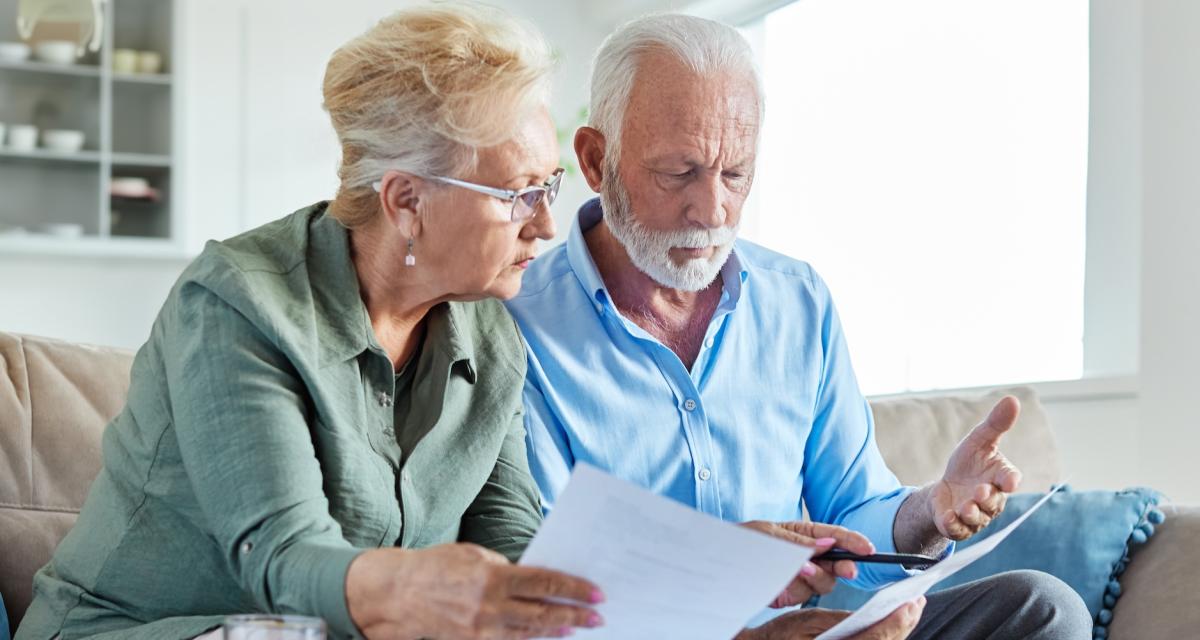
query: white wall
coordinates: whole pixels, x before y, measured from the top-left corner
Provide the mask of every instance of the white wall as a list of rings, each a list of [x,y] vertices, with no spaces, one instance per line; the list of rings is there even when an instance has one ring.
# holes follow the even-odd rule
[[[1142,96],[1143,163],[1141,305],[1141,386],[1138,458],[1147,482],[1156,487],[1167,487],[1180,499],[1200,503],[1200,464],[1195,457],[1200,450],[1200,436],[1195,403],[1200,387],[1200,231],[1200,45],[1200,3],[1190,0],[1156,0],[1144,3],[1143,23]]]
[[[1200,503],[1200,470],[1195,458],[1200,446],[1194,403],[1200,384],[1200,208],[1200,51],[1200,4],[1191,0],[1158,0],[1134,3],[1123,0],[1093,0],[1092,146],[1089,197],[1089,252],[1103,253],[1111,259],[1088,267],[1088,312],[1108,322],[1088,324],[1089,374],[1123,369],[1131,356],[1138,364],[1136,381],[1115,393],[1101,392],[1049,400],[1047,407],[1064,450],[1068,470],[1077,485],[1115,487],[1134,485],[1154,486],[1179,503]]]

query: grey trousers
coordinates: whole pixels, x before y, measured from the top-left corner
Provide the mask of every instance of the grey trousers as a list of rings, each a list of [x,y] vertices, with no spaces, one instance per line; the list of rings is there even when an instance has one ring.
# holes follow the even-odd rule
[[[909,640],[1090,640],[1092,636],[1092,619],[1079,595],[1062,581],[1046,573],[1034,571],[1011,571],[929,595],[921,620]]]

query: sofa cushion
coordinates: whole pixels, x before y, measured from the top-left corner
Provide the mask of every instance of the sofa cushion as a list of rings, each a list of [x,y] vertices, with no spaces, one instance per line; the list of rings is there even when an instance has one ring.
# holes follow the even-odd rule
[[[1001,450],[1021,471],[1023,476],[1022,491],[1039,492],[1062,480],[1057,446],[1045,412],[1034,391],[1026,386],[976,394],[934,395],[874,399],[871,403],[876,425],[876,439],[884,459],[903,484],[922,485],[939,479],[950,454],[961,439],[988,414],[999,399],[1006,395],[1014,395],[1021,403],[1022,409],[1016,426],[1001,440]]]
[[[1197,605],[1196,594],[1200,572],[1200,507],[1166,507],[1162,508],[1167,518],[1157,529],[1153,542],[1135,550],[1129,567],[1121,580],[1123,595],[1116,603],[1108,640],[1174,640],[1196,637],[1200,628],[1200,609]]]
[[[1155,507],[1161,499],[1158,493],[1148,489],[1074,492],[1065,489],[1053,497],[995,550],[933,587],[934,592],[1011,570],[1039,570],[1058,577],[1078,592],[1094,618],[1097,638],[1107,637],[1106,627],[1113,621],[1113,609],[1122,593],[1120,578],[1129,565],[1131,551],[1147,542],[1166,516]],[[1004,513],[978,535],[959,545],[963,550],[1008,525],[1041,498],[1042,494],[1023,493],[1012,496]],[[839,584],[835,592],[820,599],[822,608],[857,609],[873,594]]]
[[[0,554],[0,588],[14,629],[31,600],[32,575],[50,559],[54,549],[70,528],[101,465],[100,438],[105,426],[123,407],[128,389],[132,354],[124,350],[88,346],[40,338],[0,333],[0,436],[0,538],[6,546]]]

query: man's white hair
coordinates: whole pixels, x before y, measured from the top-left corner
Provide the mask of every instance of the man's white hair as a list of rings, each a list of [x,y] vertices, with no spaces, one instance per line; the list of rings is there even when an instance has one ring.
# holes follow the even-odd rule
[[[679,14],[656,14],[635,19],[622,25],[606,38],[598,51],[593,65],[588,125],[602,133],[606,139],[606,153],[614,162],[619,155],[623,121],[642,56],[648,53],[665,53],[677,59],[698,75],[705,76],[720,72],[743,74],[754,81],[758,98],[760,116],[764,106],[762,85],[750,44],[736,29],[718,22],[694,16]]]

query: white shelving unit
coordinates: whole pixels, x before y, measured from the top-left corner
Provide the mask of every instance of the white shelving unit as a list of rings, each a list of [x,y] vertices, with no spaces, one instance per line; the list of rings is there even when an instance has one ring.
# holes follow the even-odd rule
[[[43,149],[16,151],[0,143],[0,253],[141,256],[180,255],[180,226],[171,188],[177,153],[173,124],[177,101],[173,71],[176,0],[105,0],[106,30],[101,51],[86,56],[73,65],[56,65],[36,61],[0,62],[0,121],[9,126],[32,123],[42,131],[49,129],[74,129],[86,132],[85,148],[77,153],[62,153]],[[163,60],[162,74],[116,74],[112,69],[113,52],[118,48],[157,52]],[[156,201],[111,197],[110,184],[115,177],[145,177],[162,196]],[[15,26],[17,0],[0,0],[0,40],[19,40]],[[73,224],[83,226],[83,237],[59,237],[37,232],[46,224]],[[39,25],[33,40],[54,38]]]

